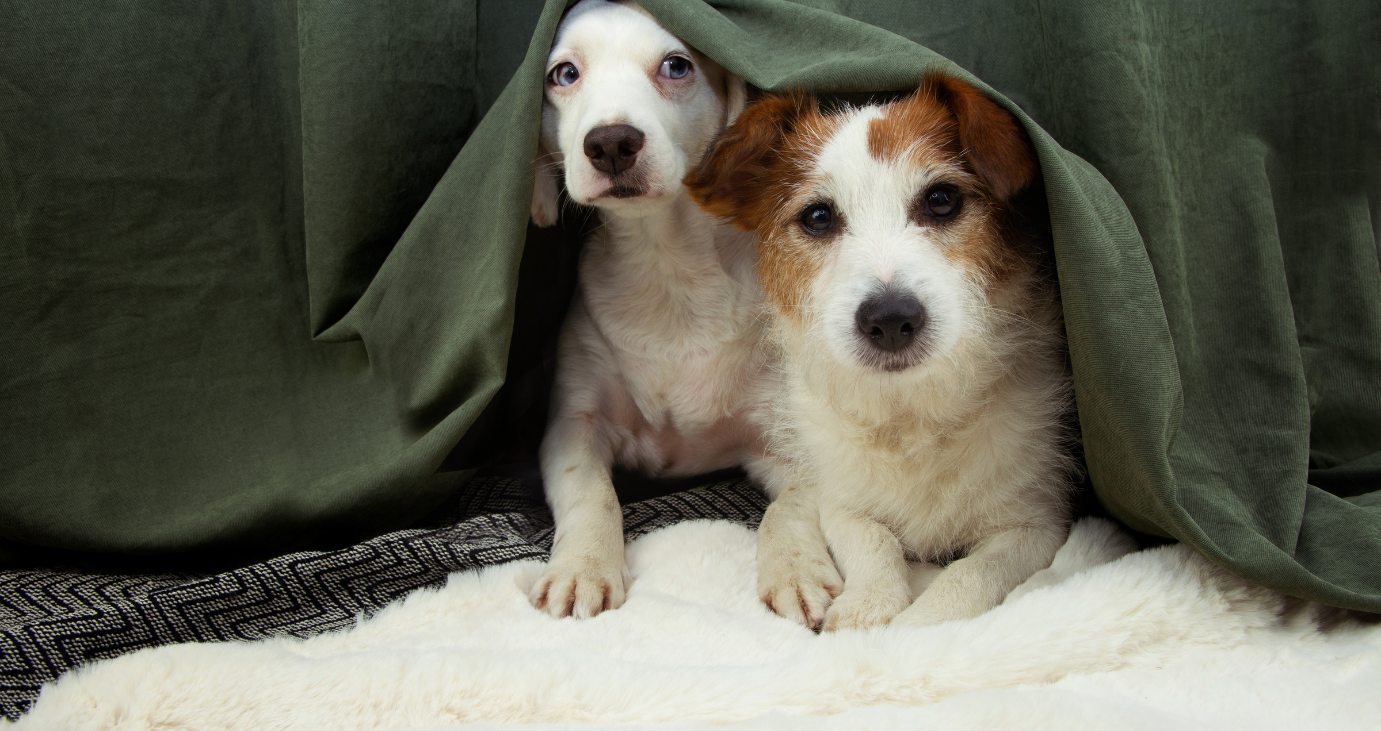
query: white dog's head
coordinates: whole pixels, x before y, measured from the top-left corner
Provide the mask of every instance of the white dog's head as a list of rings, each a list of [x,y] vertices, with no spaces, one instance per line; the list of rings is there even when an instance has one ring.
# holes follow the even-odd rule
[[[663,29],[639,6],[598,0],[584,0],[570,9],[559,27],[548,61],[532,218],[540,226],[554,225],[558,216],[558,167],[564,167],[567,191],[576,203],[609,209],[626,216],[646,215],[683,192],[682,178],[699,160],[705,148],[743,109],[745,94],[743,82]]]
[[[803,96],[772,96],[747,109],[688,179],[692,195],[708,210],[758,234],[759,273],[765,294],[802,353],[858,374],[924,372],[940,358],[966,369],[989,358],[980,357],[1005,319],[1019,316],[1034,270],[1014,238],[1006,211],[1011,198],[1034,180],[1039,171],[1032,147],[1015,119],[970,85],[949,78],[931,76],[914,95],[894,103],[823,114],[814,100]]]

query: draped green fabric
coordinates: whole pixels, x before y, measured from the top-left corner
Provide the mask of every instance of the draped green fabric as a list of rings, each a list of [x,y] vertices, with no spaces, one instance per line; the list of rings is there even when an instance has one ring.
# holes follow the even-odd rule
[[[544,60],[565,0],[535,3],[135,0],[112,9],[56,0],[0,3],[0,161],[0,558],[44,561],[58,549],[110,554],[222,553],[244,559],[405,525],[463,483],[469,468],[508,454],[528,454],[540,433],[554,335],[565,305],[584,214],[549,232],[526,226]],[[992,91],[1028,128],[1043,166],[1090,480],[1104,506],[1135,529],[1181,540],[1245,577],[1288,593],[1345,607],[1381,612],[1381,12],[1370,2],[1022,2],[645,0],[644,5],[675,33],[760,88],[866,93],[909,89],[930,69],[952,72]]]

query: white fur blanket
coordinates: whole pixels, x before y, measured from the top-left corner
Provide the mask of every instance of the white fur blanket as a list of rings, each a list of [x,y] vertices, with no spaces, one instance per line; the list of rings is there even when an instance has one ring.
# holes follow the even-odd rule
[[[304,640],[182,645],[149,649],[87,667],[51,683],[15,729],[365,729],[438,728],[456,724],[630,724],[624,728],[696,728],[736,724],[746,728],[1141,729],[1381,729],[1381,627],[1364,625],[1235,580],[1179,545],[1131,553],[1129,540],[1108,522],[1084,520],[1051,566],[985,616],[923,629],[892,627],[819,636],[770,614],[755,598],[754,533],[733,523],[703,521],[679,524],[634,541],[627,552],[634,581],[624,607],[587,621],[554,619],[529,607],[526,594],[541,565],[524,561],[453,576],[444,588],[416,593],[348,630]]]

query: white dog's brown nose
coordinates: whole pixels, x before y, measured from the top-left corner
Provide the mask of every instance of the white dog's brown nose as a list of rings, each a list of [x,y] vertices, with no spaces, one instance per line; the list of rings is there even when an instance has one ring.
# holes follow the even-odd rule
[[[645,138],[643,133],[630,125],[622,124],[614,124],[594,128],[586,135],[583,146],[584,152],[592,165],[598,170],[612,176],[627,170],[633,166],[640,151],[643,147]]]
[[[856,324],[859,331],[868,342],[878,349],[888,352],[896,352],[908,346],[914,341],[917,334],[924,326],[927,318],[924,306],[911,294],[888,289],[866,299],[856,311]]]

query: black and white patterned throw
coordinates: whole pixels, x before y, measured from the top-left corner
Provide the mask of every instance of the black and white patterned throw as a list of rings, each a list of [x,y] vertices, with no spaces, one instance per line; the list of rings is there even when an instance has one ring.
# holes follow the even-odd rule
[[[472,479],[463,496],[421,527],[394,532],[335,551],[298,552],[216,575],[160,574],[123,575],[65,569],[0,571],[0,714],[13,720],[25,712],[37,696],[41,685],[80,665],[145,648],[176,643],[263,639],[278,636],[305,637],[347,627],[418,588],[440,585],[450,573],[522,559],[546,559],[553,539],[551,517],[534,484],[503,476]],[[767,503],[761,491],[738,478],[625,505],[623,512],[627,539],[688,519],[727,519],[755,527]]]

